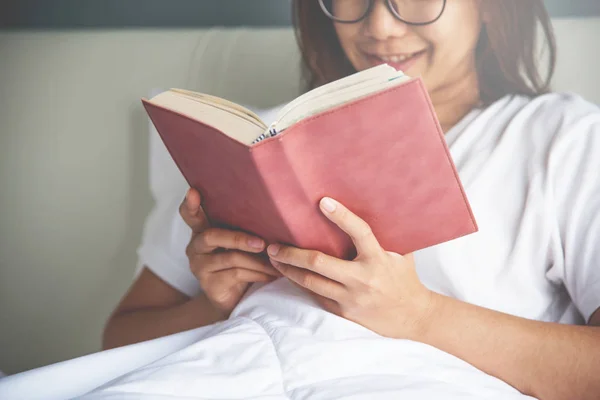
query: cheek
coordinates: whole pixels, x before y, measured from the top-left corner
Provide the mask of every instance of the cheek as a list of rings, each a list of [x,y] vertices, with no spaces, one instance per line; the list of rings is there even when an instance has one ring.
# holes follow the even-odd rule
[[[342,48],[350,60],[356,67],[357,59],[357,48],[356,44],[358,39],[359,31],[355,25],[348,24],[336,24],[335,27],[338,39]]]
[[[433,49],[433,58],[434,66],[449,69],[457,68],[462,63],[467,63],[470,65],[475,55],[475,50],[479,36],[481,27],[481,23],[477,20],[474,21],[466,19],[461,22],[441,24],[437,26],[431,26],[431,28],[424,37]]]
[[[449,2],[442,18],[436,23],[432,25],[429,34],[430,41],[445,55],[453,55],[453,58],[460,57],[472,53],[477,44],[482,24],[478,7],[476,1],[465,0],[457,2]]]

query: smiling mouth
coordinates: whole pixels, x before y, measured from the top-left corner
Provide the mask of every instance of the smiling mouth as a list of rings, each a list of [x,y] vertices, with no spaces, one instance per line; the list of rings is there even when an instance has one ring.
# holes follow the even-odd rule
[[[389,63],[402,63],[412,59],[424,53],[426,51],[422,51],[405,54],[391,55],[387,55],[367,54],[371,57],[376,58],[384,62]]]

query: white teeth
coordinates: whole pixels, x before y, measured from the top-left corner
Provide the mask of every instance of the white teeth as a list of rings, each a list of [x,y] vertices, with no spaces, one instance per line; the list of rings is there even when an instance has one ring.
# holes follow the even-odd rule
[[[380,56],[381,59],[386,62],[390,62],[397,63],[402,62],[412,57],[415,54],[411,54],[409,55],[401,55],[395,56],[397,55],[389,56]]]

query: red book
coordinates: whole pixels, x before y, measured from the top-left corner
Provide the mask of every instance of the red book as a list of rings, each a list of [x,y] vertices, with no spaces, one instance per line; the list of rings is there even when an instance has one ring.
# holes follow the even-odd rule
[[[355,256],[354,247],[347,235],[325,217],[319,209],[319,201],[326,196],[336,199],[366,221],[385,250],[405,254],[476,232],[476,223],[428,95],[420,79],[412,79],[384,65],[348,77],[305,94],[284,108],[275,122],[269,126],[248,110],[222,99],[187,91],[173,90],[162,93],[150,100],[142,100],[146,110],[171,155],[189,184],[200,192],[205,211],[212,225],[243,230],[263,238],[269,243],[284,243],[348,259]]]

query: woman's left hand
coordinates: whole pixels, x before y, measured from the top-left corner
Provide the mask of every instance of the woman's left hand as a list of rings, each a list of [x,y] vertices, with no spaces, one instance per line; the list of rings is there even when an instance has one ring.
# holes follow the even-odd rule
[[[424,333],[433,307],[432,303],[433,295],[420,281],[416,273],[412,254],[405,256],[383,250],[368,224],[334,199],[325,198],[319,203],[324,214],[350,236],[354,243],[358,256],[352,261],[347,261],[326,255],[320,252],[279,245],[270,245],[268,250],[273,266],[291,281],[312,292],[319,303],[327,310],[361,325],[383,336],[394,338],[415,340]]]

